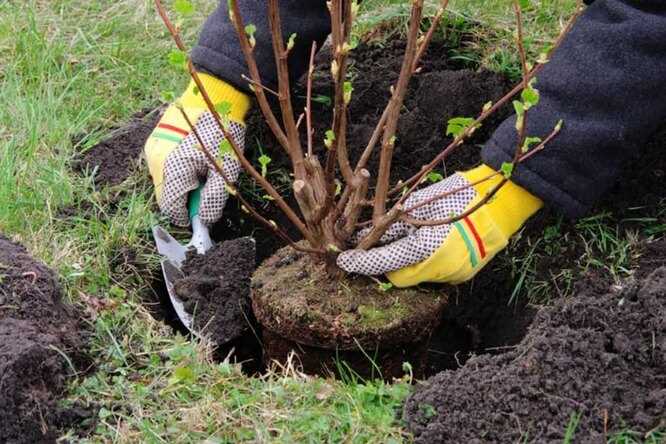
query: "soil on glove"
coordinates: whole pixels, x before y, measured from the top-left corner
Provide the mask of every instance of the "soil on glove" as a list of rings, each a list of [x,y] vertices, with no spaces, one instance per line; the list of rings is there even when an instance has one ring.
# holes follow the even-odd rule
[[[83,173],[94,173],[94,183],[98,186],[111,186],[120,184],[127,179],[138,165],[138,161],[146,141],[157,124],[161,115],[162,109],[158,108],[152,111],[136,113],[129,123],[115,130],[105,139],[82,154],[74,163],[74,170]]]
[[[477,116],[486,102],[500,98],[511,86],[510,82],[500,74],[469,69],[470,65],[448,58],[452,50],[459,49],[459,41],[454,48],[449,41],[435,41],[424,56],[421,73],[415,75],[412,80],[399,124],[392,171],[392,181],[409,178],[418,172],[422,164],[429,162],[452,140],[446,136],[446,122],[454,116]],[[390,96],[390,88],[398,78],[404,52],[404,40],[393,38],[386,42],[363,42],[351,54],[351,68],[356,74],[353,96],[349,110],[348,143],[351,160],[355,163],[365,148]],[[285,173],[290,171],[287,158],[265,123],[256,106],[247,118],[248,129],[246,145],[249,155],[256,160],[264,152],[272,158],[268,174],[269,179],[288,195],[287,200],[296,209],[296,204],[291,195],[290,181]],[[245,235],[253,235],[257,240],[257,259],[260,263],[285,244],[270,232],[247,219],[239,204],[233,198],[227,205],[224,219],[214,228],[214,236],[219,239],[230,239]],[[478,130],[470,141],[459,149],[459,154],[445,165],[448,174],[464,166],[473,166],[479,162],[480,146],[508,114],[509,110],[505,108],[492,117]],[[295,240],[300,239],[300,235],[273,203],[262,198],[265,193],[250,179],[242,176],[241,187],[260,212],[284,227]],[[322,160],[326,150],[323,144],[325,130],[330,128],[334,109],[328,104],[315,101],[312,106],[313,111],[315,150]],[[313,97],[325,100],[333,96],[330,74],[330,53],[325,49],[318,55],[313,87]],[[305,87],[302,81],[293,88],[294,109],[301,110],[305,103]],[[376,171],[379,161],[378,148],[368,163],[370,171]],[[275,113],[279,116],[279,107],[274,106]],[[306,147],[305,133],[302,141]]]
[[[191,251],[182,267],[184,278],[177,280],[174,284],[175,292],[184,304],[185,310],[193,315],[193,324],[196,331],[205,335],[218,345],[223,345],[240,337],[251,329],[252,316],[250,302],[250,280],[255,267],[255,242],[249,238],[242,238],[224,242],[215,246],[203,256]]]
[[[422,374],[425,354],[433,329],[437,326],[447,299],[446,294],[439,291],[416,288],[381,290],[377,282],[363,277],[349,276],[334,280],[327,274],[324,263],[316,263],[311,256],[285,247],[262,264],[252,278],[252,305],[256,316],[263,328],[267,358],[284,362],[292,349],[298,353],[305,371],[319,373],[324,366],[333,367],[333,362],[340,352],[351,351],[360,355],[358,359],[352,359],[351,353],[345,357],[360,364],[355,370],[367,375],[372,368],[368,357],[377,354],[377,365],[382,369],[384,377],[403,376],[402,362],[409,361],[417,373]],[[364,357],[359,348],[367,352]]]
[[[420,443],[459,442],[520,442],[527,437],[528,442],[561,442],[573,414],[580,415],[574,442],[605,442],[604,433],[630,428],[642,434],[666,422],[666,267],[662,267],[640,282],[627,285],[622,291],[600,294],[594,283],[581,284],[575,298],[560,301],[552,307],[540,309],[526,336],[518,346],[499,356],[483,355],[470,359],[461,370],[442,372],[417,388],[405,405],[404,415],[408,428]]]
[[[74,308],[63,303],[61,299],[61,290],[55,274],[43,264],[34,260],[23,247],[0,235],[0,442],[30,443],[35,442],[54,442],[60,431],[72,427],[77,427],[94,416],[94,411],[76,406],[70,408],[60,407],[59,402],[65,395],[65,384],[72,371],[68,363],[60,352],[65,353],[78,371],[85,370],[89,363],[85,353],[86,336],[78,313]]]

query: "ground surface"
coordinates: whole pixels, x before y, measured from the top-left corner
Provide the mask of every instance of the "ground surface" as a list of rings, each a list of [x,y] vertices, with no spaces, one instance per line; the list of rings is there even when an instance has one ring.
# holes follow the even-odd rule
[[[576,442],[603,442],[612,434],[631,424],[634,430],[644,435],[666,424],[666,267],[661,267],[644,279],[611,293],[599,290],[594,282],[580,283],[575,299],[560,301],[551,307],[540,310],[524,339],[517,346],[498,356],[482,355],[469,360],[460,370],[443,372],[417,388],[405,405],[405,420],[419,443],[458,442],[563,442],[569,426],[576,432]]]
[[[193,325],[196,330],[210,338],[215,344],[223,345],[237,338],[251,328],[249,320],[252,316],[250,304],[250,280],[255,267],[255,242],[249,238],[241,238],[237,240],[220,243],[203,255],[199,255],[191,251],[181,269],[184,277],[174,282],[174,291],[183,302],[186,311],[193,315]]]
[[[162,91],[180,92],[187,80],[169,68],[166,56],[173,46],[149,2],[126,1],[33,0],[0,4],[0,231],[20,241],[33,256],[51,266],[60,277],[64,298],[84,311],[91,321],[89,352],[95,365],[90,372],[69,379],[69,401],[99,406],[96,428],[88,439],[63,426],[62,438],[74,442],[200,442],[204,441],[307,442],[393,442],[411,439],[394,415],[411,389],[405,380],[390,385],[379,382],[335,381],[303,376],[291,364],[259,378],[247,378],[236,365],[211,360],[212,350],[206,343],[189,342],[154,316],[160,301],[151,294],[159,268],[149,230],[156,221],[154,200],[145,168],[134,169],[123,182],[108,186],[76,171],[77,162],[114,128],[123,126],[139,110],[156,108]],[[470,284],[453,289],[447,326],[431,355],[443,357],[438,369],[463,364],[467,353],[500,352],[503,345],[520,342],[522,330],[514,328],[516,316],[529,325],[530,309],[523,309],[528,301],[549,304],[574,294],[574,283],[586,277],[595,277],[604,295],[608,286],[618,284],[631,275],[646,276],[657,260],[643,252],[665,250],[657,241],[666,231],[663,136],[655,139],[608,198],[590,217],[573,225],[548,212],[533,221],[488,269]],[[465,47],[452,47],[447,56],[452,63],[474,69],[479,65],[515,79],[518,66],[511,38],[511,10],[508,0],[453,0],[450,24],[473,35]],[[573,0],[536,1],[526,13],[529,52],[535,54],[552,40],[560,22],[572,10]],[[407,12],[403,0],[369,0],[362,3],[370,12],[361,16],[359,31],[400,30],[395,23],[378,29],[374,26],[387,19],[404,18]],[[183,22],[186,40],[191,43],[197,28],[216,1],[196,1],[197,13]],[[625,430],[608,438],[615,443],[660,442],[657,432],[648,437],[632,432],[633,424],[626,424]],[[40,339],[18,320],[7,329],[26,331],[25,341]],[[461,12],[482,19],[487,27],[470,27]],[[249,140],[250,151],[256,158],[258,147]],[[8,353],[15,356],[10,339],[6,341]],[[246,191],[253,192],[253,184],[243,181]]]
[[[83,427],[82,421],[94,421],[96,410],[92,408],[87,409],[77,406],[66,406],[60,403],[65,392],[67,379],[74,372],[87,369],[90,363],[86,355],[86,335],[81,318],[82,314],[62,302],[61,288],[54,273],[43,264],[34,260],[23,247],[0,235],[0,442],[36,442],[44,440],[51,441],[58,437],[63,430],[73,426]]]

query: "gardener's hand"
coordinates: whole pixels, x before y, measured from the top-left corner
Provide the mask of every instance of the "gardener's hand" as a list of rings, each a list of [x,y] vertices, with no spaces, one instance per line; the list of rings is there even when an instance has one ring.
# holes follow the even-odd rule
[[[378,275],[386,273],[390,281],[398,287],[406,287],[425,282],[444,282],[456,284],[470,279],[501,250],[507,245],[509,237],[515,233],[529,217],[542,206],[542,201],[512,182],[507,182],[490,201],[472,214],[453,224],[417,227],[401,221],[393,224],[381,240],[382,246],[368,250],[352,250],[344,252],[338,257],[338,265],[347,272],[369,275]],[[477,203],[502,179],[498,174],[492,179],[414,209],[410,214],[412,218],[423,221],[447,219],[454,215],[460,215]],[[409,209],[435,196],[464,187],[492,174],[492,169],[483,165],[470,171],[455,174],[440,182],[414,193],[405,201],[404,208]],[[357,240],[362,238],[367,230],[357,233]]]
[[[212,225],[220,218],[228,197],[223,177],[216,172],[213,166],[199,148],[199,142],[179,109],[173,103],[166,111],[145,145],[145,153],[150,172],[152,176],[160,209],[176,226],[188,226],[190,222],[188,217],[187,202],[189,193],[199,186],[200,181],[205,181],[201,196],[199,216],[206,225]],[[229,85],[209,75],[199,74],[206,91],[215,105],[226,101],[231,105],[229,130],[239,148],[243,149],[245,132],[244,117],[249,107],[249,98]],[[178,101],[190,120],[195,126],[197,133],[213,156],[217,159],[220,143],[224,140],[224,136],[192,82]],[[236,181],[240,171],[240,164],[231,155],[225,155],[221,165],[229,181]]]

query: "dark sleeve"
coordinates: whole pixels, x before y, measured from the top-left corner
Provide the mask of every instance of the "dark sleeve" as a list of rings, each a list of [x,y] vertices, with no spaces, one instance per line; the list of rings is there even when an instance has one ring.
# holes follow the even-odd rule
[[[513,180],[572,218],[580,217],[611,187],[634,150],[646,141],[666,119],[666,0],[596,0],[587,9],[538,77],[536,87],[541,91],[541,102],[528,114],[528,135],[545,137],[561,118],[564,122],[563,131],[544,150],[517,168]],[[484,161],[496,169],[511,159],[516,145],[515,117],[511,117],[500,126],[482,152]]]
[[[228,82],[242,90],[249,91],[247,82],[242,79],[242,75],[249,76],[244,57],[238,42],[238,38],[233,25],[230,21],[226,0],[222,0],[217,8],[204,24],[198,43],[192,51],[192,58],[196,67]],[[293,33],[297,34],[295,45],[290,54],[290,73],[293,80],[301,76],[307,69],[312,41],[317,41],[319,48],[330,32],[330,18],[325,0],[281,0],[279,3],[283,34],[286,40]],[[254,24],[257,29],[255,36],[256,42],[254,52],[263,82],[266,86],[274,88],[277,82],[276,69],[269,29],[266,0],[241,0],[239,4],[245,25]]]

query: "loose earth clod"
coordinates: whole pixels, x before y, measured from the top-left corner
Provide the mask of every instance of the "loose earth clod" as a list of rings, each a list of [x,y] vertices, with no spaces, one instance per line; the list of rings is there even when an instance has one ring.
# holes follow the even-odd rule
[[[576,442],[604,442],[609,433],[627,427],[645,433],[666,422],[666,267],[662,267],[637,284],[630,285],[620,292],[599,294],[593,283],[581,288],[576,297],[558,302],[555,306],[541,309],[526,336],[516,348],[497,356],[484,355],[471,359],[459,371],[445,371],[421,385],[406,403],[404,417],[410,430],[420,443],[483,442],[520,442],[528,436],[529,442],[561,442],[571,419],[577,417]]]
[[[195,330],[207,337],[215,344],[225,350],[235,346],[236,358],[240,361],[251,359],[258,360],[256,349],[260,348],[254,333],[256,326],[250,303],[250,279],[255,267],[255,242],[249,238],[241,238],[231,241],[227,241],[215,246],[204,255],[199,255],[192,251],[183,265],[182,270],[184,277],[174,283],[175,292],[183,302],[186,310],[193,315],[193,326]]]
[[[61,301],[61,290],[55,274],[43,264],[34,260],[23,247],[0,235],[0,442],[54,442],[61,430],[80,426],[81,422],[94,416],[94,408],[84,408],[76,406],[66,408],[59,406],[59,401],[65,394],[67,379],[73,371],[85,369],[88,365],[88,359],[85,354],[86,335],[81,321],[81,314]],[[69,363],[62,355],[68,355]],[[70,363],[76,367],[70,369]]]

